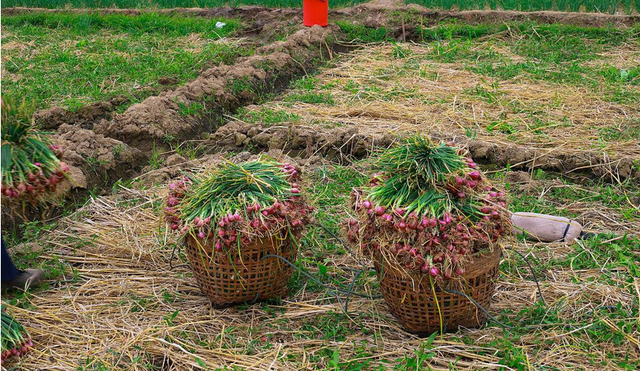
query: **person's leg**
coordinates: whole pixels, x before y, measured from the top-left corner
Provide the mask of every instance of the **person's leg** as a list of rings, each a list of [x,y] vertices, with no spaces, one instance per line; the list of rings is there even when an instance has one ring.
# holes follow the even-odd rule
[[[1,281],[5,282],[13,280],[18,276],[20,272],[15,266],[11,258],[8,254],[5,247],[3,240],[1,242]]]
[[[18,270],[13,263],[12,259],[8,254],[2,240],[1,244],[2,246],[1,265],[2,270],[1,273],[2,291],[13,289],[25,290],[32,286],[38,285],[44,277],[44,272],[39,269],[34,269]]]

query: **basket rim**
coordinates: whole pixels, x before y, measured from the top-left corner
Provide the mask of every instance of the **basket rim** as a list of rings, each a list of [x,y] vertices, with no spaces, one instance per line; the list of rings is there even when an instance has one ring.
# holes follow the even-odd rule
[[[250,246],[261,245],[266,240],[272,240],[277,242],[281,242],[290,239],[289,233],[280,233],[283,231],[279,231],[279,232],[267,235],[256,239],[251,241],[251,243],[245,245],[241,245],[240,251],[244,247],[250,248]],[[215,239],[211,238],[201,238],[190,233],[186,233],[183,238],[186,245],[189,246],[189,240],[192,240],[198,244],[196,245],[203,248],[206,247],[213,247],[213,243]],[[279,239],[278,234],[282,235]],[[204,240],[207,243],[203,243]],[[237,251],[236,249],[233,250]]]
[[[446,286],[454,284],[460,284],[486,273],[491,270],[494,265],[499,264],[502,253],[502,247],[497,243],[491,251],[480,254],[481,250],[471,255],[473,259],[467,266],[465,273],[459,279],[453,278],[433,281],[436,287]],[[422,272],[409,271],[403,268],[398,264],[387,260],[383,261],[387,264],[381,264],[382,254],[377,253],[374,258],[374,265],[379,278],[382,279],[384,275],[391,274],[404,277],[417,283],[416,288],[426,284],[430,289],[430,280],[428,280],[431,276]],[[478,268],[476,269],[467,269],[469,268]]]

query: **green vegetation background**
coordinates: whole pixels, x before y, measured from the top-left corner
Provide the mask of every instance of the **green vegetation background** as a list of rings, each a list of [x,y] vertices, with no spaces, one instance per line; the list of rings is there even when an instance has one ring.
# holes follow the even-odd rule
[[[581,11],[611,13],[618,11],[630,13],[634,11],[640,11],[640,0],[408,0],[405,2],[419,4],[430,8],[467,10],[472,9],[498,9],[531,11],[540,10]],[[2,2],[2,8],[19,6],[32,7],[57,8],[71,7],[76,8],[142,8],[207,7],[233,6],[248,5],[260,5],[270,7],[302,7],[302,0],[6,0]],[[366,0],[330,0],[330,7],[347,7],[368,1]]]

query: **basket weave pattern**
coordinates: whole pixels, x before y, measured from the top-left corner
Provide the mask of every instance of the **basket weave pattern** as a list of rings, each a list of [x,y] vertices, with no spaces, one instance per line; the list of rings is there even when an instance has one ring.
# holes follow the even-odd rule
[[[429,334],[440,330],[440,315],[434,299],[429,277],[424,274],[409,273],[387,263],[382,266],[380,256],[374,260],[375,267],[379,277],[383,296],[391,312],[408,332],[420,334]],[[462,291],[472,298],[488,311],[495,288],[495,282],[498,276],[501,253],[501,248],[494,248],[493,252],[477,257],[467,265],[462,286],[458,291]],[[438,284],[434,283],[445,331],[456,331],[459,326],[471,328],[482,326],[486,321],[486,316],[468,299],[458,294],[445,292]]]
[[[201,289],[211,301],[214,307],[224,307],[236,304],[282,297],[286,295],[287,285],[293,271],[291,267],[283,261],[274,257],[262,259],[265,255],[272,254],[279,255],[294,263],[297,256],[297,248],[288,239],[280,240],[274,237],[257,240],[248,246],[242,246],[240,256],[236,251],[222,252],[216,252],[212,259],[210,255],[213,250],[212,241],[205,241],[187,234],[186,241],[187,245],[186,252],[192,270]]]

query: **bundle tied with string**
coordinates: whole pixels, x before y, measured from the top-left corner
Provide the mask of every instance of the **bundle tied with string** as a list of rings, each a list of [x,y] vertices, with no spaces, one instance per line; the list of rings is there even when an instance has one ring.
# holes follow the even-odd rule
[[[510,230],[505,193],[494,186],[482,175],[466,151],[446,144],[436,144],[423,137],[413,137],[380,154],[376,164],[377,172],[371,178],[368,186],[353,191],[351,201],[353,217],[346,221],[347,240],[372,259],[381,282],[382,293],[391,311],[409,332],[422,333],[456,329],[460,326],[475,327],[483,324],[486,318],[468,299],[452,291],[461,291],[488,309],[495,284],[501,252],[497,241]]]
[[[170,190],[165,207],[165,219],[171,229],[183,235],[186,242],[186,251],[190,265],[201,288],[216,307],[285,296],[287,284],[293,269],[278,257],[294,262],[297,257],[299,236],[303,229],[311,220],[312,207],[308,205],[299,185],[300,175],[292,164],[282,164],[263,158],[256,161],[239,164],[227,162],[195,177],[186,176],[182,179],[169,185]]]

